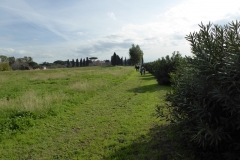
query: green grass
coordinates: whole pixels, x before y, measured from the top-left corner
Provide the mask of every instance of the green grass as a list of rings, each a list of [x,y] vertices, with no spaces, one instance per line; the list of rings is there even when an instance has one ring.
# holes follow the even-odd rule
[[[182,147],[178,142],[174,127],[162,119],[158,119],[154,116],[156,105],[160,105],[164,103],[164,95],[171,88],[164,86],[159,86],[153,76],[148,73],[142,76],[131,67],[80,67],[82,68],[58,69],[54,70],[5,72],[0,72],[0,83],[1,87],[0,96],[1,139],[0,146],[0,159],[94,159],[118,160],[135,159],[193,159],[187,150]]]

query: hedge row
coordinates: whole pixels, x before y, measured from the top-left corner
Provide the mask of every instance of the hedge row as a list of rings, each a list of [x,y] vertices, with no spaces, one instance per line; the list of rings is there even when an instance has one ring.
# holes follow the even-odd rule
[[[184,60],[183,59],[182,57],[178,52],[177,54],[174,52],[171,57],[168,54],[166,57],[162,57],[162,58],[157,60],[153,62],[145,63],[144,66],[148,72],[155,76],[155,77],[160,85],[170,85],[170,73],[175,71],[180,62]]]

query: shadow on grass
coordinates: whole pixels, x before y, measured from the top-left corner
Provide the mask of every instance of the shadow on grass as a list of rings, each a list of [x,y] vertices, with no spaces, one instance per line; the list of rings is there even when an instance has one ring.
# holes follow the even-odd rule
[[[152,77],[154,79],[156,78],[151,74],[147,72],[146,71],[145,75],[143,74],[141,75],[139,71],[136,71],[140,74],[138,75],[142,77],[143,78]]]
[[[130,92],[138,93],[153,92],[164,90],[167,91],[170,89],[170,86],[159,85],[157,82],[154,84],[153,84],[137,87],[127,90]],[[146,75],[138,75],[142,78],[139,79],[142,80],[151,81],[156,79],[152,74],[148,73],[144,74]]]
[[[154,80],[155,78],[155,80],[157,79],[153,76],[147,75],[142,75],[141,79],[144,80]]]
[[[150,130],[148,134],[147,135],[143,135],[134,141],[131,145],[124,147],[123,147],[118,150],[113,154],[108,157],[105,158],[105,160],[114,160],[112,159],[119,160],[172,160],[191,160],[195,159],[192,153],[189,149],[180,142],[179,138],[176,134],[176,130],[174,125],[167,125],[157,126],[157,125],[150,129]]]
[[[164,90],[167,91],[170,89],[170,86],[163,86],[156,83],[157,84],[153,84],[137,87],[127,90],[130,92],[138,93],[153,92]]]

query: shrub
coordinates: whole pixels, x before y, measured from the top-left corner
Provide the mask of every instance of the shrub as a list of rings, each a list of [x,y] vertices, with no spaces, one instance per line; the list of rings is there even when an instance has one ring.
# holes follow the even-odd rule
[[[8,63],[0,63],[0,71],[8,71],[12,70],[12,69]]]
[[[240,23],[237,21],[224,26],[213,25],[210,23],[206,26],[201,23],[199,32],[190,33],[186,38],[190,43],[192,52],[195,56],[186,59],[187,63],[182,64],[176,73],[171,75],[173,84],[171,92],[167,94],[167,98],[170,102],[168,108],[171,112],[169,120],[178,123],[182,126],[181,134],[195,146],[198,146],[202,153],[203,159],[240,159],[240,137],[239,139],[240,131],[240,48],[239,39]]]
[[[145,63],[144,66],[148,72],[154,75],[158,82],[158,84],[163,85],[170,85],[170,77],[169,73],[174,72],[178,65],[182,59],[181,55],[173,53],[171,58],[168,54],[165,58],[163,57],[153,62]]]

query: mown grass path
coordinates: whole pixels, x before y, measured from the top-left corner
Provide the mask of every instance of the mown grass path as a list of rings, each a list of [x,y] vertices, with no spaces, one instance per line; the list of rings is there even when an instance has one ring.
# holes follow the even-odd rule
[[[152,115],[155,113],[155,106],[164,102],[164,96],[169,87],[159,86],[153,76],[148,73],[142,76],[137,72],[133,71],[131,75],[125,81],[102,92],[101,92],[84,103],[70,109],[60,115],[41,120],[33,127],[21,134],[18,134],[11,139],[3,140],[0,145],[0,159],[95,159],[155,159],[162,156],[162,152],[154,149],[154,146],[142,146],[152,138],[149,134],[150,130],[157,124],[166,123],[165,121],[161,121]],[[146,147],[153,147],[148,149]]]

